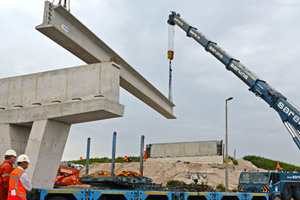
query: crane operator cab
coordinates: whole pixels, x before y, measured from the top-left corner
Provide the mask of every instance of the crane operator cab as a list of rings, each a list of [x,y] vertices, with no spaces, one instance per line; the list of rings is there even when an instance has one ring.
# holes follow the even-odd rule
[[[292,198],[296,200],[300,200],[300,173],[284,172],[274,172],[268,171],[270,172],[241,172],[238,185],[238,192],[261,193],[269,193],[271,197],[276,197],[280,198],[284,200],[289,200]]]

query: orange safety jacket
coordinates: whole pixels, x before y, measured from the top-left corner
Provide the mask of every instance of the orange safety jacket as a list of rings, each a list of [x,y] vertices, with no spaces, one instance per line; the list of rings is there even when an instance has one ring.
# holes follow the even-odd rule
[[[0,166],[0,185],[5,185],[6,183],[8,187],[10,174],[13,170],[13,167],[11,163],[7,161],[4,161]]]
[[[25,171],[18,168],[17,168],[13,170],[10,175],[9,185],[8,198],[7,200],[11,200],[16,199],[17,196],[20,200],[27,200],[26,198],[26,194],[27,194],[25,189],[22,184],[20,180],[20,178],[25,172]]]
[[[276,169],[280,169],[280,164],[277,164]]]
[[[11,163],[7,161],[4,161],[0,166],[0,200],[7,200],[7,199],[9,184],[10,173],[13,171],[13,167]]]

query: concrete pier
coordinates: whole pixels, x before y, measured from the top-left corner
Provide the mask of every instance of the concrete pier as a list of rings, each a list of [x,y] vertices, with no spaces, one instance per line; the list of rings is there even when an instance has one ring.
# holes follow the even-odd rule
[[[48,188],[54,185],[54,181],[53,177],[56,177],[57,172],[62,156],[64,149],[68,136],[71,125],[64,123],[51,120],[42,120],[36,121],[33,124],[30,135],[25,152],[26,155],[30,155],[30,166],[27,171],[32,182],[33,187],[40,188]]]
[[[15,149],[18,155],[25,153],[29,156],[31,162],[27,172],[32,181],[34,187],[43,188],[52,188],[62,156],[71,126],[73,124],[105,119],[123,116],[124,110],[124,106],[119,103],[119,87],[120,67],[116,64],[112,62],[103,62],[94,64],[75,67],[44,72],[15,77],[0,79],[0,157],[3,161],[5,151],[8,149]]]

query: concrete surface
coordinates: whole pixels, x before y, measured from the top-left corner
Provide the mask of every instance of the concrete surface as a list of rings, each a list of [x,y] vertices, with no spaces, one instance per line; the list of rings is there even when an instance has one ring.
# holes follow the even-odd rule
[[[97,120],[123,116],[124,110],[124,106],[119,104],[119,78],[120,70],[119,66],[111,62],[100,63],[75,67],[27,75],[2,79],[0,79],[0,114],[0,123],[16,123],[31,126],[32,122],[37,120],[50,119],[70,124],[80,123]]]
[[[174,119],[173,110],[174,104],[171,102],[142,76],[124,60],[115,52],[93,33],[70,13],[61,6],[56,6],[47,1],[46,0],[45,6],[43,23],[35,28],[36,29],[88,64],[106,61],[113,59],[120,64],[121,68],[120,77],[120,85],[126,90],[164,116],[169,119]]]
[[[116,64],[112,62],[99,63],[33,74],[15,77],[0,79],[0,157],[3,161],[5,151],[9,149],[15,149],[19,155],[24,153],[28,155],[31,162],[27,172],[32,181],[34,187],[43,188],[52,188],[62,156],[69,132],[71,124],[86,122],[123,116],[124,110],[124,106],[119,103],[119,87],[120,67]]]
[[[9,124],[1,124],[0,122],[0,156],[0,162],[2,163],[4,160],[4,156],[5,152],[9,149],[13,149],[16,151],[17,155],[19,155],[25,152],[26,147],[30,132],[30,128],[22,126],[15,125]]]
[[[199,163],[216,164],[223,164],[223,156],[197,156],[193,157],[176,157],[158,158],[150,158],[146,160],[152,161],[153,160],[163,162],[179,162],[177,161],[184,162],[190,162]]]
[[[156,158],[177,157],[183,157],[204,156],[213,156],[220,155],[220,152],[218,152],[218,141],[201,141],[197,142],[187,142],[171,143],[151,144],[146,146],[151,146],[150,157],[152,158]]]
[[[35,121],[33,124],[28,142],[25,152],[26,155],[29,155],[30,163],[29,168],[26,170],[32,182],[33,187],[40,188],[52,188],[54,184],[55,179],[62,156],[67,139],[70,129],[71,125],[69,124],[54,121],[50,120],[41,120],[39,121]]]

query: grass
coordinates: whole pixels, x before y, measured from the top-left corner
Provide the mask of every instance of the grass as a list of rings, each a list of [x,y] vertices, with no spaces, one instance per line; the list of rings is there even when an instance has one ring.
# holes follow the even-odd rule
[[[282,162],[269,159],[257,156],[252,155],[248,155],[248,156],[243,157],[243,159],[249,161],[257,167],[260,168],[267,170],[269,169],[272,170],[276,170],[276,166],[278,162],[279,163],[282,170],[283,171],[294,171],[296,168],[298,172],[299,170],[300,172],[300,167],[298,166],[297,166]]]
[[[224,192],[226,189],[223,183],[219,183],[216,187],[217,191],[222,192]]]
[[[175,180],[171,180],[167,182],[166,187],[170,188],[178,186],[183,186],[187,184],[183,181]]]
[[[234,165],[238,165],[238,161],[234,158],[230,156],[229,155],[229,159],[232,160],[232,161]]]

